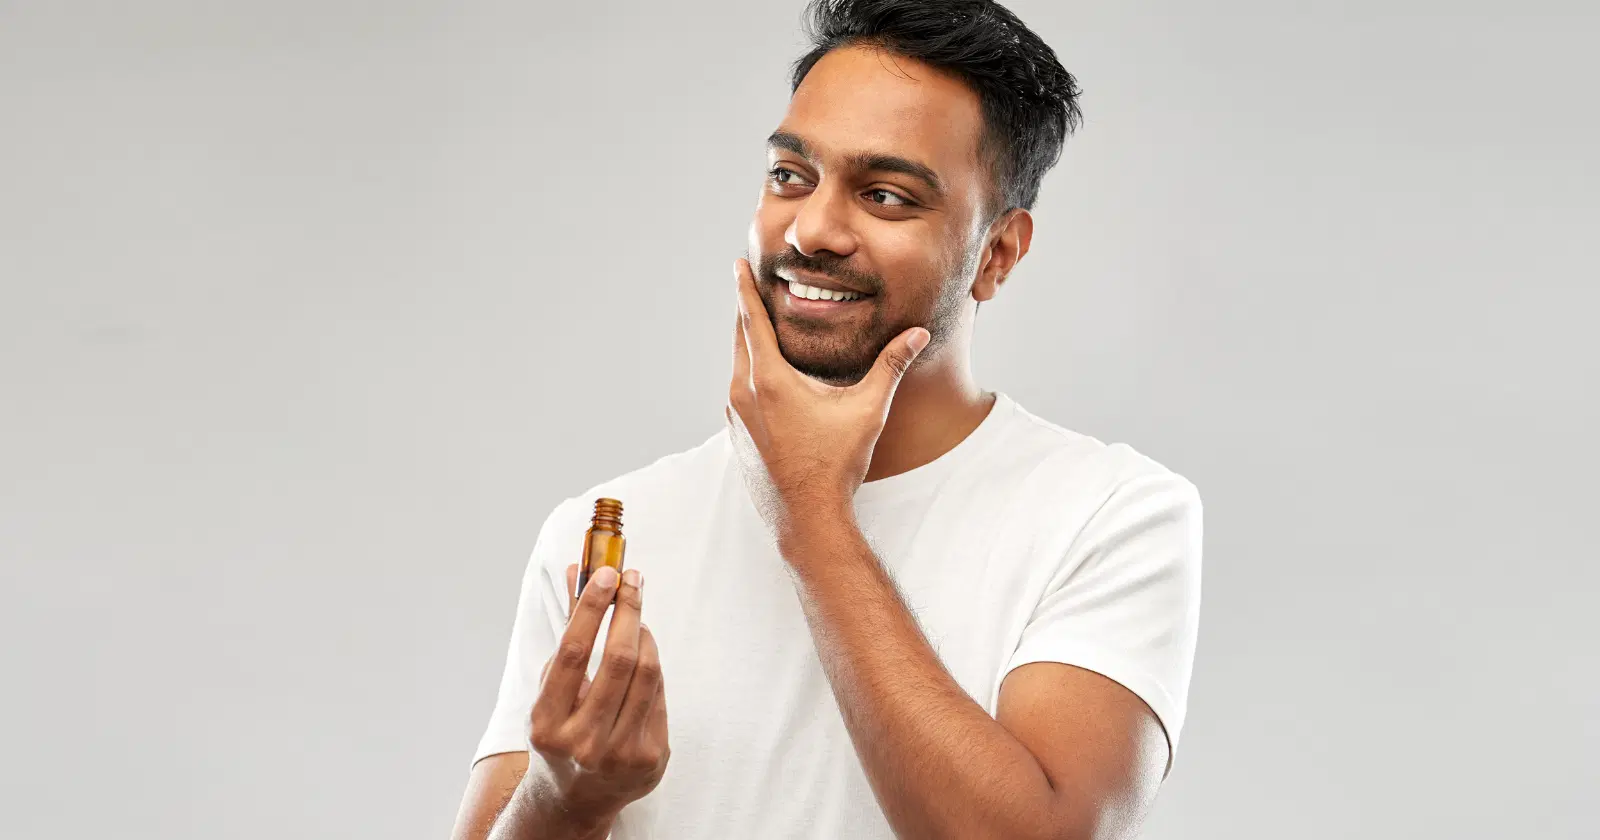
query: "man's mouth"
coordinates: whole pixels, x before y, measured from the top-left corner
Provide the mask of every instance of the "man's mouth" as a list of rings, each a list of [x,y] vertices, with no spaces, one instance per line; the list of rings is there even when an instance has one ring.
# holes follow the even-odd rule
[[[868,312],[873,295],[836,289],[827,289],[795,281],[780,281],[786,289],[778,305],[778,311],[804,319],[832,319],[849,317],[851,313]]]
[[[859,300],[869,296],[858,292],[829,289],[808,285],[795,280],[786,283],[790,295],[796,298],[814,301],[824,301],[845,302]]]
[[[875,295],[848,288],[843,284],[826,275],[812,275],[790,268],[778,271],[776,281],[784,286],[785,291],[777,305],[781,310],[802,318],[830,317],[858,311],[867,311],[865,302]]]

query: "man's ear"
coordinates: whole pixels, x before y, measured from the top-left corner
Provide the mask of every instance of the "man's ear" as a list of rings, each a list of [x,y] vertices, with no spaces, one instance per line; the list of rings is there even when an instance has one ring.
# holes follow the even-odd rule
[[[980,260],[980,266],[972,288],[972,297],[980,303],[991,299],[1029,249],[1033,230],[1032,214],[1024,208],[1013,208],[1004,214],[992,224]]]

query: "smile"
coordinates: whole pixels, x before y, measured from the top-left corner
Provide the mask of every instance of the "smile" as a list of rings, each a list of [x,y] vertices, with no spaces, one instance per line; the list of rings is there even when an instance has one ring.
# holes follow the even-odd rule
[[[786,291],[778,305],[779,310],[803,319],[823,318],[830,320],[847,317],[851,314],[870,311],[868,300],[875,296],[856,292],[824,289],[793,281],[784,281]]]
[[[832,290],[808,285],[795,281],[789,281],[787,284],[790,295],[800,299],[844,302],[862,299],[866,295],[856,292]]]

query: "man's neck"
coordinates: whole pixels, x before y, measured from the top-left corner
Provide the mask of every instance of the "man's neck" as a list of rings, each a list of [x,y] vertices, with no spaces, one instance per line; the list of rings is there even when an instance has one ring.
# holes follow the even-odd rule
[[[980,389],[965,370],[954,370],[947,366],[931,366],[920,370],[914,366],[897,388],[883,431],[876,444],[865,481],[871,481],[903,473],[931,462],[952,449],[974,431],[987,416],[997,397]]]

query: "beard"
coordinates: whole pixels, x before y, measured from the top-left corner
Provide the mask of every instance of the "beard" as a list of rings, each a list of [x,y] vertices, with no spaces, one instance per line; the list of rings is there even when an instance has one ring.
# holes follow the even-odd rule
[[[887,285],[880,276],[854,270],[844,258],[830,255],[809,257],[787,248],[753,262],[761,299],[776,335],[780,352],[787,362],[799,372],[830,385],[847,386],[860,382],[871,370],[884,348],[905,330],[918,325],[930,330],[930,343],[918,357],[929,357],[953,335],[958,325],[963,300],[969,296],[968,283],[958,282],[959,276],[933,284],[909,284],[902,293],[916,295],[918,286],[932,292],[907,301],[896,310],[890,310],[894,300],[884,293]],[[776,272],[789,267],[835,279],[844,286],[872,294],[863,304],[870,307],[863,324],[831,322],[827,320],[780,315],[775,307],[779,296],[787,294],[787,283]]]

